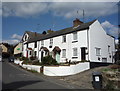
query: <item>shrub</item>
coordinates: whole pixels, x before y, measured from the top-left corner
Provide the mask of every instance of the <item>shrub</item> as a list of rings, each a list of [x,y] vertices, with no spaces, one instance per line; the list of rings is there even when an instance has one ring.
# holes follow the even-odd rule
[[[29,60],[35,60],[37,58],[33,56],[29,58],[31,59]]]
[[[34,61],[33,60],[32,65],[40,65],[42,64],[38,61]]]
[[[120,65],[120,60],[117,60],[115,63],[115,64]]]
[[[22,57],[23,63],[21,64],[27,64],[31,63],[27,57]]]
[[[120,69],[120,65],[114,64],[115,65],[110,65],[109,68],[114,69]]]
[[[53,56],[45,56],[47,57],[43,57],[41,63],[43,65],[58,65],[58,64],[56,60],[51,57]]]

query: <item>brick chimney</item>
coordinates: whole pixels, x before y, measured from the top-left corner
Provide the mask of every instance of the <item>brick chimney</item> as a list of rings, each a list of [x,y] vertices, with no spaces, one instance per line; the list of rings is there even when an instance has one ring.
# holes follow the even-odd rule
[[[79,25],[83,24],[82,20],[81,22],[77,17],[73,22],[73,27],[77,27]]]

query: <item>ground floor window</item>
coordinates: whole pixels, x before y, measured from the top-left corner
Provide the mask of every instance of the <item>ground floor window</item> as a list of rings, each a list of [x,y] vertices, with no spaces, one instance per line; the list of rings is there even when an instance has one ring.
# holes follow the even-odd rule
[[[74,57],[78,56],[78,52],[77,48],[73,48],[73,56],[76,56]]]
[[[65,58],[66,58],[66,49],[62,49],[62,57]]]
[[[107,58],[102,58],[102,62],[107,62]]]
[[[101,54],[101,48],[96,48],[96,56],[100,56]]]

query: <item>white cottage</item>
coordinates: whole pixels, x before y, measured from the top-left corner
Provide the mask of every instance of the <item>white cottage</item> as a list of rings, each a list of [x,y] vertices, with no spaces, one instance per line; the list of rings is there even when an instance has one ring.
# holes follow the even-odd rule
[[[114,37],[108,35],[102,27],[98,20],[96,20],[86,23],[81,22],[79,19],[77,19],[73,21],[73,26],[68,28],[67,28],[57,31],[47,34],[40,34],[26,31],[23,37],[23,56],[27,57],[36,56],[41,62],[41,58],[48,55],[52,55],[53,58],[56,59],[57,62],[60,63],[68,61],[74,62],[72,61],[78,61],[87,60],[91,62],[100,62],[113,63],[114,61],[113,57],[115,49],[115,46]]]

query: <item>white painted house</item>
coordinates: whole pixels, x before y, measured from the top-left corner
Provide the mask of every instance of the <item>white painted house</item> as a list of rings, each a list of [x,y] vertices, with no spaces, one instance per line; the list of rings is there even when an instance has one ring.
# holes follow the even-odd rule
[[[77,19],[73,21],[73,27],[66,28],[52,33],[46,34],[40,34],[33,32],[26,31],[22,38],[23,42],[23,56],[27,57],[36,56],[41,62],[41,58],[48,55],[52,55],[53,58],[56,59],[57,62],[60,63],[68,61],[77,61],[88,60],[91,62],[101,62],[112,63],[114,62],[113,55],[114,55],[113,51],[115,51],[115,48],[114,37],[108,35],[102,27],[98,20],[96,20],[86,23],[81,22],[79,19]]]

